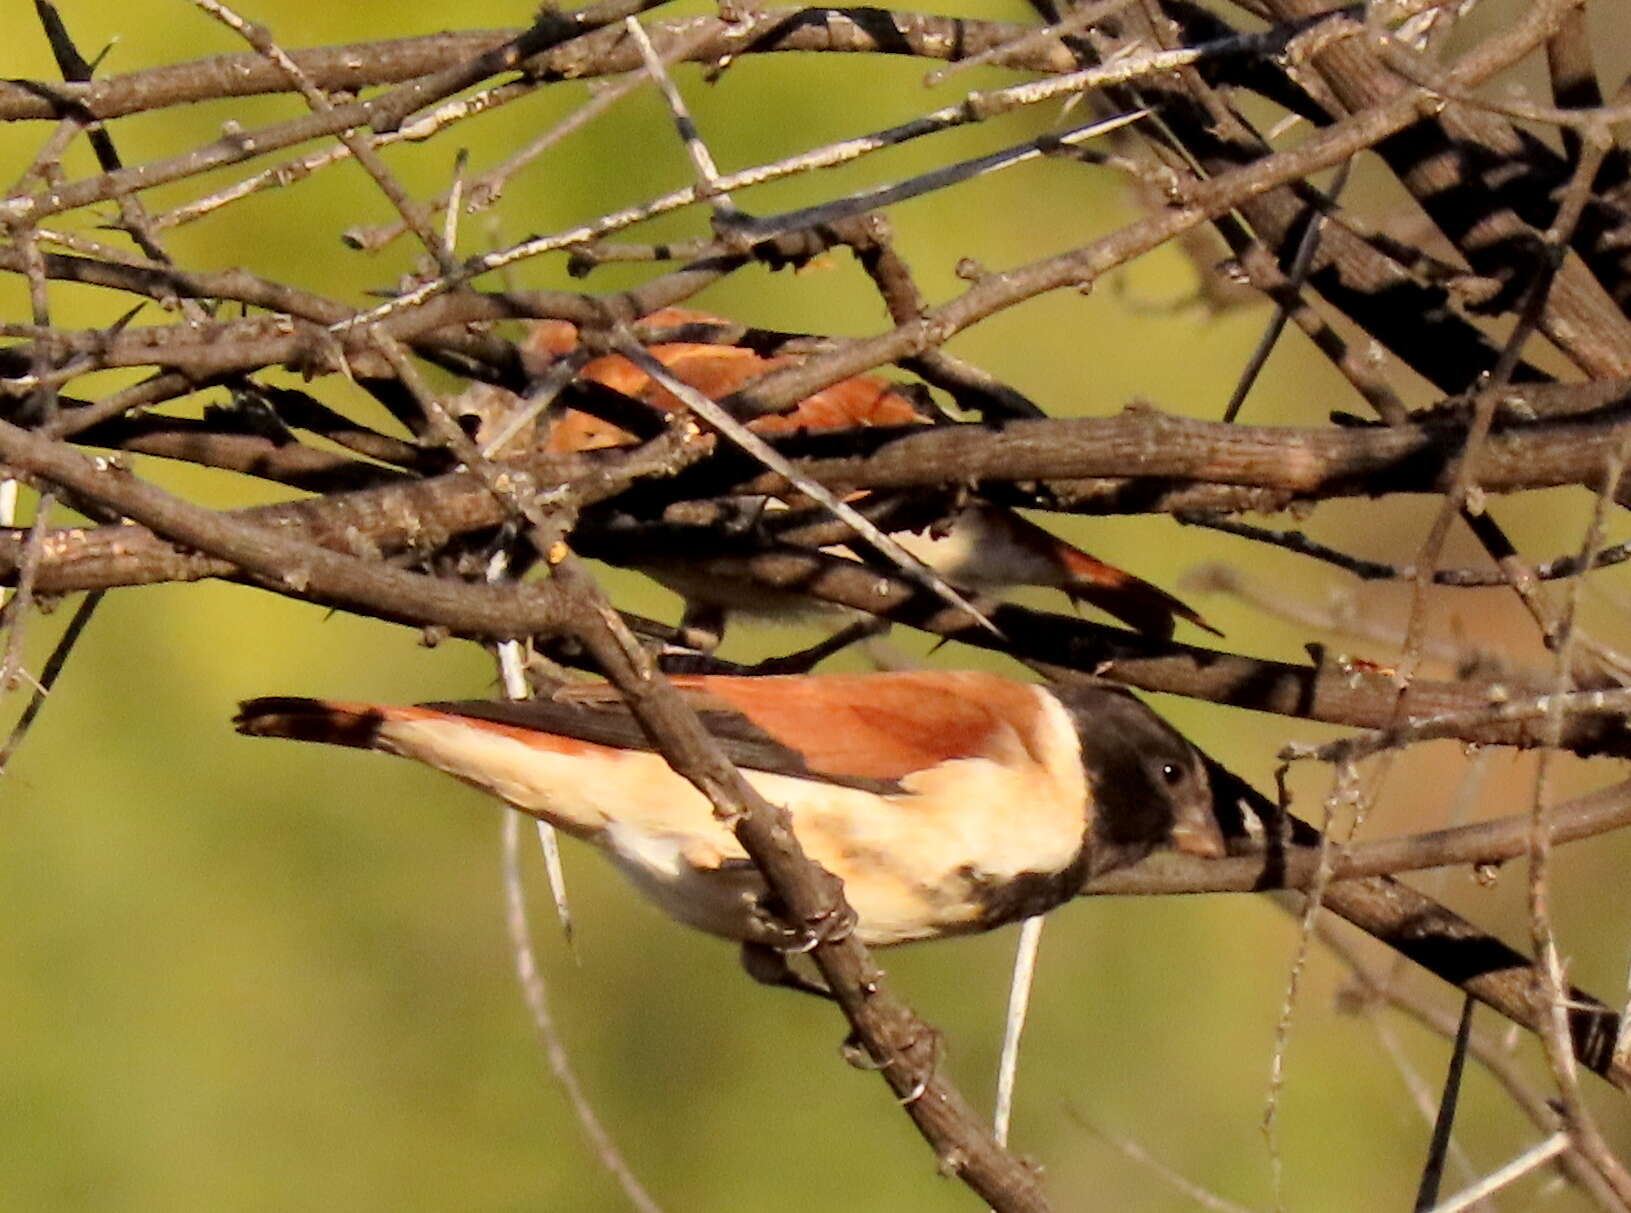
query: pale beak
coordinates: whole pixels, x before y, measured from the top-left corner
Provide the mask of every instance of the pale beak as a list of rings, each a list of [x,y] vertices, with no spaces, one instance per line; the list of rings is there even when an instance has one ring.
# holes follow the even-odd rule
[[[1222,832],[1209,810],[1203,814],[1187,815],[1175,824],[1170,834],[1170,842],[1173,849],[1181,853],[1209,859],[1226,858],[1227,848]]]

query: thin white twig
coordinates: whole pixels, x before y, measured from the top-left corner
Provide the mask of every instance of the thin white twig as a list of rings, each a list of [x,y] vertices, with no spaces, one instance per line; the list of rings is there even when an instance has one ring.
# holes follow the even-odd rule
[[[1016,1081],[1020,1041],[1027,1015],[1044,921],[1043,915],[1036,915],[1022,921],[1012,972],[1004,1038],[1000,1057],[993,1129],[997,1144],[1007,1147]]]
[[[1185,1196],[1200,1208],[1216,1213],[1252,1213],[1251,1209],[1211,1192],[1178,1172],[1131,1138],[1111,1133],[1082,1114],[1077,1107],[1069,1107],[1069,1114],[1078,1124],[1135,1163],[1146,1168],[1158,1178]]]
[[[658,87],[668,105],[678,133],[692,162],[700,183],[706,192],[717,219],[728,221],[738,218],[740,214],[726,191],[718,189],[719,174],[717,166],[684,102],[683,98],[641,23],[632,15],[624,20],[625,30],[638,47],[648,75]]]
[[[19,500],[19,482],[14,479],[0,480],[0,527],[15,527]],[[4,587],[0,587],[0,604],[4,603],[12,591]]]
[[[457,244],[460,204],[465,188],[465,173],[468,160],[468,148],[459,148],[456,154],[453,175],[453,181],[447,196],[447,203],[444,215],[442,238],[445,245],[451,252],[456,249]]]
[[[977,54],[960,59],[926,73],[923,82],[926,87],[935,87],[968,70],[1061,41],[1065,37],[1076,33],[1126,8],[1132,0],[1100,0],[1076,9],[1059,22],[1032,30],[1012,41],[999,43]]]
[[[527,394],[490,440],[481,449],[482,456],[489,459],[498,455],[522,430],[530,425],[556,400],[560,393],[576,376],[588,358],[588,351],[581,346],[553,362],[541,377],[530,382]]]
[[[1335,846],[1333,835],[1339,804],[1356,799],[1359,773],[1351,763],[1343,763],[1335,769],[1332,790],[1324,800],[1324,819],[1320,830],[1319,863],[1314,880],[1305,894],[1296,948],[1275,1030],[1268,1089],[1261,1126],[1269,1156],[1275,1210],[1284,1210],[1283,1163],[1278,1130],[1279,1102],[1285,1079],[1285,1064],[1302,979],[1308,962],[1315,925],[1323,905],[1323,897],[1331,878]]]
[[[513,177],[571,134],[583,128],[628,95],[647,84],[644,71],[595,87],[588,99],[543,134],[490,169],[470,179],[466,191],[466,211],[474,213],[491,209],[500,199]],[[406,230],[400,222],[371,228],[352,229],[348,236],[370,250],[383,247]],[[660,57],[665,64],[689,58],[693,51],[713,36],[714,31],[706,25],[684,38],[676,39]],[[411,137],[425,139],[435,132],[423,119],[413,124]],[[456,111],[438,119],[437,126],[448,125],[467,116]],[[516,89],[531,91],[537,85],[510,85],[493,90]],[[448,206],[448,198],[433,201],[433,207]],[[507,96],[493,102],[494,106],[512,98]],[[404,127],[402,132],[405,137],[411,128]],[[453,111],[454,103],[442,108]],[[431,115],[441,115],[440,108]]]
[[[1552,911],[1552,880],[1551,761],[1559,750],[1564,716],[1559,708],[1547,717],[1547,746],[1538,756],[1533,790],[1529,854],[1528,904],[1531,942],[1541,979],[1539,994],[1546,1002],[1540,1037],[1549,1066],[1557,1085],[1557,1100],[1571,1147],[1600,1174],[1622,1202],[1631,1203],[1631,1172],[1605,1142],[1579,1087],[1578,1063],[1572,1046],[1568,1014],[1572,1004]],[[1602,544],[1612,488],[1624,474],[1631,444],[1624,444],[1608,464],[1582,546],[1582,567],[1589,567],[1594,553]],[[1557,628],[1555,690],[1561,694],[1572,684],[1571,661],[1576,636],[1581,580],[1571,584]]]
[[[459,268],[450,250],[419,213],[419,208],[397,184],[377,150],[373,135],[354,128],[340,131],[337,136],[351,151],[353,156],[425,246],[444,278],[455,275]],[[192,4],[236,32],[286,77],[316,114],[331,113],[334,107],[327,93],[318,87],[288,53],[281,48],[266,28],[245,18],[219,0],[189,0]]]
[[[549,1008],[547,990],[539,965],[528,918],[520,865],[520,813],[507,811],[503,816],[502,837],[506,927],[511,940],[518,980],[552,1074],[561,1086],[598,1161],[618,1183],[631,1205],[641,1213],[663,1213],[660,1207],[644,1189],[594,1111],[577,1076]]]
[[[1509,1163],[1487,1175],[1481,1180],[1434,1206],[1427,1213],[1459,1213],[1553,1159],[1570,1147],[1570,1134],[1560,1130],[1518,1156]]]
[[[160,231],[195,221],[225,206],[261,191],[300,182],[318,171],[351,158],[351,149],[342,144],[334,144],[305,156],[286,161],[246,177],[218,191],[154,216],[150,222],[154,230]],[[445,127],[530,94],[537,85],[508,83],[448,102],[413,119],[396,130],[374,135],[374,147],[382,148],[401,142],[426,141]]]
[[[574,939],[574,924],[567,896],[557,833],[549,823],[539,820],[536,825],[553,901],[563,934],[570,949]],[[524,653],[518,640],[505,640],[497,645],[497,655],[504,694],[510,701],[521,702],[531,698],[531,689],[526,678]],[[490,583],[502,580],[508,571],[508,557],[501,549],[492,556],[487,569],[487,579]]]
[[[1399,6],[1388,17],[1395,20],[1399,9],[1405,10],[1416,9],[1413,15],[1405,16],[1394,30],[1394,36],[1417,51],[1428,52],[1435,43],[1440,42],[1452,31],[1456,24],[1476,7],[1479,0],[1428,0],[1430,2]]]
[[[466,262],[459,271],[425,283],[383,304],[333,325],[334,332],[374,323],[421,304],[483,274],[531,257],[594,241],[610,233],[693,204],[707,197],[847,163],[890,147],[989,118],[1008,111],[1189,66],[1217,56],[1265,49],[1284,41],[1282,32],[1265,35],[1239,35],[1199,46],[1125,57],[1076,72],[987,92],[972,92],[959,102],[931,112],[909,122],[776,161],[717,177],[713,187],[688,186],[618,211],[606,213],[590,223],[547,236],[536,237]],[[1093,134],[1103,133],[1136,118],[1126,115],[1048,140],[1055,144],[1079,142]],[[937,183],[911,192],[900,186],[856,196],[860,205],[874,206],[941,186]],[[753,237],[765,240],[796,225],[760,220],[753,223]],[[1040,153],[1034,150],[1022,157],[999,164],[1006,168]]]

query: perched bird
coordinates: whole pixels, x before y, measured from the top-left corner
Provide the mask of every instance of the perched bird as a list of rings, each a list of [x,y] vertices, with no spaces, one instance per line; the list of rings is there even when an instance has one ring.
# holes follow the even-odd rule
[[[672,680],[759,793],[786,808],[805,853],[842,880],[863,943],[887,945],[984,930],[1050,910],[1075,896],[1086,878],[1136,861],[1160,846],[1208,857],[1225,853],[1205,767],[1191,744],[1133,696],[1109,687],[1043,687],[970,670],[770,677],[699,676]],[[641,892],[681,923],[743,943],[748,970],[766,981],[766,937],[774,933],[761,878],[731,832],[713,816],[708,801],[655,751],[617,693],[606,683],[566,684],[549,697],[521,703],[478,701],[399,707],[282,697],[246,700],[234,722],[241,733],[373,749],[422,761],[600,848]]]
[[[1148,582],[1093,557],[1004,507],[976,501],[959,509],[940,526],[894,536],[901,545],[956,588],[989,592],[1022,585],[1060,589],[1074,602],[1084,601],[1144,633],[1169,637],[1178,617],[1214,633],[1214,629],[1180,600]],[[789,411],[750,420],[749,428],[767,437],[864,427],[927,425],[937,420],[932,411],[885,378],[865,374],[846,379],[806,398]],[[717,576],[688,559],[654,559],[642,568],[687,599],[687,631],[707,646],[724,627],[724,612],[739,611],[774,617],[810,611],[812,600],[793,593]],[[653,344],[649,352],[677,379],[713,399],[724,399],[766,372],[801,361],[797,355],[767,357],[744,347],[691,342]],[[627,358],[612,354],[589,360],[577,377],[670,413],[682,406],[675,396]],[[571,453],[634,443],[633,434],[579,409],[564,411],[550,419],[542,441],[550,452]],[[523,358],[537,375],[578,345],[578,330],[567,321],[536,322],[523,345]],[[728,323],[704,313],[669,307],[643,318],[649,324],[670,328]]]

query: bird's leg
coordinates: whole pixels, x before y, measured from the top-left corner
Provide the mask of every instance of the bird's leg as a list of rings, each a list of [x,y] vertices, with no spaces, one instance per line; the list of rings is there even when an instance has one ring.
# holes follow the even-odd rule
[[[740,947],[740,958],[743,969],[755,980],[763,984],[782,987],[818,997],[825,1001],[836,1002],[837,998],[827,986],[809,979],[793,970],[789,963],[789,956],[807,952],[820,942],[842,937],[855,927],[852,911],[848,916],[835,914],[812,930],[803,944],[791,948],[762,942],[743,941]],[[839,1045],[839,1053],[847,1063],[858,1069],[873,1070],[880,1068],[863,1044],[858,1032],[852,1030]],[[786,930],[762,905],[759,910],[768,925]],[[937,1065],[940,1038],[938,1033],[929,1028]]]
[[[743,969],[756,981],[766,985],[777,986],[816,996],[828,1001],[834,1001],[834,995],[827,987],[799,974],[789,965],[786,953],[777,947],[762,943],[742,942],[740,956]]]
[[[727,621],[727,613],[724,608],[716,604],[687,600],[679,627],[681,641],[685,646],[705,655],[713,653],[723,640]]]
[[[848,624],[829,638],[805,649],[783,656],[766,659],[753,665],[749,672],[754,675],[805,674],[823,660],[855,644],[882,634],[891,628],[888,621],[874,617],[868,617]]]
[[[667,644],[657,658],[659,667],[666,675],[677,675],[715,672],[712,655],[722,641],[728,615],[724,607],[687,600],[677,632],[677,642]]]
[[[846,938],[855,928],[855,918],[852,910],[825,914],[802,932],[791,928],[777,912],[774,900],[762,898],[754,905],[752,912],[758,924],[758,938],[741,943],[740,959],[744,970],[759,983],[796,990],[832,1001],[837,1001],[828,987],[803,976],[791,968],[788,957],[810,952],[821,943]],[[764,942],[768,938],[777,942]]]

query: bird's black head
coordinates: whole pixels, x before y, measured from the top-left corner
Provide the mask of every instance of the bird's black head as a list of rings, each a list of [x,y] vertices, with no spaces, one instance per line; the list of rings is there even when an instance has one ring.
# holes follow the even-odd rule
[[[1137,862],[1152,851],[1164,847],[1213,858],[1226,853],[1206,768],[1198,751],[1180,734],[1130,693],[1110,686],[1082,685],[1052,688],[1075,720],[1094,809],[1085,839],[1088,877]]]

